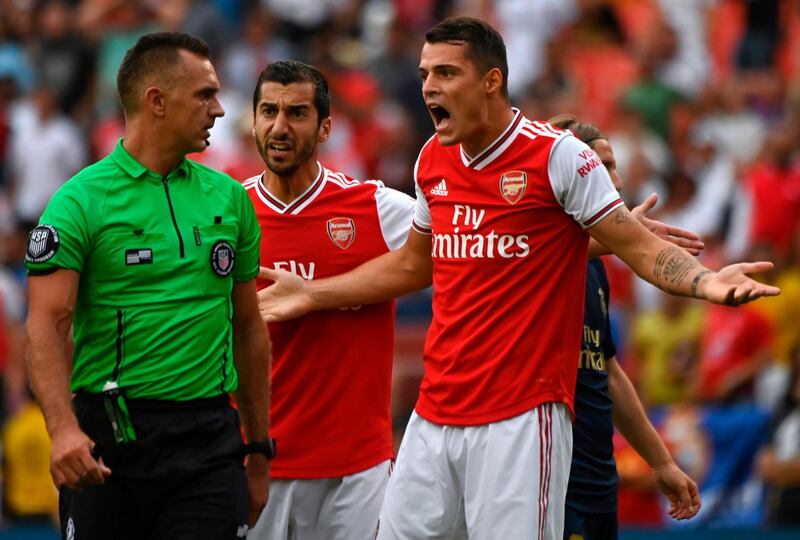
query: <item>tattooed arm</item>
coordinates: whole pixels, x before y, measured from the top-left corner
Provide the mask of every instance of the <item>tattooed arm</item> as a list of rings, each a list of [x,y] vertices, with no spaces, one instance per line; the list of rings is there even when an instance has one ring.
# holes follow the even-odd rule
[[[641,277],[668,293],[705,299],[711,302],[735,306],[763,296],[773,296],[780,293],[778,288],[765,285],[751,279],[745,274],[763,272],[772,268],[772,263],[766,262],[732,264],[715,273],[704,267],[686,251],[658,237],[633,218],[627,208],[620,207],[588,230],[592,237],[608,247]]]

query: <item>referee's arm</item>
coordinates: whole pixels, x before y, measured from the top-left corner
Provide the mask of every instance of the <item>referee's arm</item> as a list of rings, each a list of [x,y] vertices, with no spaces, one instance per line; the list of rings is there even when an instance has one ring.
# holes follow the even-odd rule
[[[238,388],[235,394],[238,409],[248,441],[262,441],[267,439],[269,430],[270,362],[270,343],[266,329],[258,310],[255,278],[245,282],[234,283],[232,295],[233,311],[233,334],[234,360],[238,375]],[[253,453],[247,457],[247,473],[250,504],[250,525],[255,523],[267,501],[269,480],[269,464],[267,458],[261,454]]]
[[[102,484],[111,471],[91,456],[94,443],[80,428],[72,408],[69,381],[71,368],[67,353],[67,341],[75,307],[80,276],[77,271],[65,269],[60,269],[45,275],[30,275],[29,280],[29,310],[26,325],[26,364],[31,387],[45,417],[47,429],[52,441],[51,462],[51,475],[56,486],[80,490],[90,484]]]

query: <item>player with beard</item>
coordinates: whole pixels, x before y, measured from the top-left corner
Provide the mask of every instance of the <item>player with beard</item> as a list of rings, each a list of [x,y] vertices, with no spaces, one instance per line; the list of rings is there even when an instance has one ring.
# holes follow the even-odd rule
[[[618,536],[617,507],[617,473],[613,455],[613,430],[615,426],[651,467],[657,485],[670,501],[670,515],[676,519],[689,519],[699,512],[701,502],[696,483],[677,466],[649,420],[632,384],[618,363],[609,325],[608,306],[610,299],[608,281],[603,264],[599,258],[591,258],[588,264],[585,291],[584,321],[575,395],[575,421],[573,425],[573,452],[566,498],[564,540],[579,538],[587,540],[615,540]],[[594,126],[581,123],[572,115],[562,115],[549,120],[550,125],[569,131],[595,151],[608,172],[616,189],[621,192],[622,184],[616,170],[616,160],[607,138]]]
[[[381,512],[378,539],[472,538],[479,539],[562,538],[565,500],[572,449],[572,414],[581,329],[588,239],[590,235],[614,252],[640,276],[668,292],[735,306],[780,291],[752,280],[746,274],[771,268],[771,263],[740,263],[715,272],[701,266],[688,252],[656,236],[630,216],[595,152],[568,132],[528,119],[510,105],[507,90],[507,63],[503,38],[483,20],[451,17],[427,31],[419,66],[423,94],[437,132],[422,148],[415,167],[417,199],[413,228],[404,246],[338,277],[308,282],[286,272],[263,268],[261,275],[277,283],[260,292],[260,308],[266,321],[289,319],[314,310],[380,301],[428,286],[433,277],[434,296],[433,317],[424,350],[425,371],[415,411],[408,425]]]
[[[283,540],[295,539],[366,540],[374,538],[385,487],[389,477],[393,455],[390,397],[394,324],[394,303],[388,300],[376,304],[315,312],[291,321],[269,324],[273,350],[271,428],[281,447],[271,466],[271,491],[269,503],[248,538]],[[293,60],[269,64],[259,77],[254,94],[254,138],[266,166],[265,172],[244,182],[262,228],[261,263],[275,269],[288,269],[308,281],[343,273],[404,244],[413,216],[415,200],[376,181],[360,183],[322,166],[317,160],[318,147],[328,140],[331,127],[329,85],[318,69]]]

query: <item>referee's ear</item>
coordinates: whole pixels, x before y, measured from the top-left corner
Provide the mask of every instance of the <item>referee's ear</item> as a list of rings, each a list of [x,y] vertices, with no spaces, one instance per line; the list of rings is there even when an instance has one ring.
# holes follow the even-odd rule
[[[159,117],[163,117],[166,112],[164,92],[158,86],[148,86],[144,92],[144,107],[150,110],[153,115]]]

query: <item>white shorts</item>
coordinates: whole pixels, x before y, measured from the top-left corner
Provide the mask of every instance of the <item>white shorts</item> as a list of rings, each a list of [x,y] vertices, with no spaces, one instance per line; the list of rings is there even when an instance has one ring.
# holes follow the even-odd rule
[[[564,404],[545,403],[521,415],[506,420],[475,427],[453,427],[434,424],[413,414],[405,432],[395,468],[389,481],[379,524],[378,540],[444,540],[468,538],[472,540],[563,540],[564,508],[572,451],[572,429],[570,412]]]
[[[376,532],[378,517],[388,479],[391,473],[392,462],[387,460],[367,470],[347,476],[327,479],[293,480],[274,480],[270,483],[268,503],[256,524],[247,534],[247,539],[264,540],[374,540]]]

